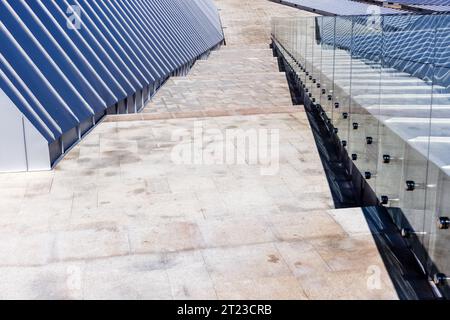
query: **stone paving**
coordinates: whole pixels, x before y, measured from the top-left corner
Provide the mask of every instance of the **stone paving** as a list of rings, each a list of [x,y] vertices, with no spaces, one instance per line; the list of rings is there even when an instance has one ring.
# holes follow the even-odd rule
[[[154,121],[108,122],[99,126],[52,172],[2,175],[0,186],[0,231],[0,298],[129,299],[249,299],[396,298],[387,274],[382,272],[381,289],[371,290],[367,287],[367,268],[377,266],[383,271],[383,265],[360,209],[334,210],[328,187],[304,113],[208,118],[201,119],[204,128],[276,129],[280,131],[280,148],[279,171],[273,176],[262,176],[258,165],[173,165],[172,156],[174,142],[171,138],[174,128],[191,130],[198,119],[178,119]]]
[[[269,48],[248,50],[247,48],[233,49],[222,47],[221,49],[212,53],[208,60],[198,61],[189,74],[185,77],[170,78],[144,110],[144,113],[158,113],[195,111],[202,110],[225,110],[237,106],[242,108],[261,107],[271,107],[292,106],[292,102],[284,73],[279,72],[278,63]]]
[[[306,115],[301,108],[292,106],[286,81],[267,48],[270,16],[287,16],[308,14],[263,0],[219,0],[228,46],[212,54],[209,60],[199,62],[188,77],[171,79],[143,114],[111,117],[97,127],[50,172],[0,175],[0,299],[356,299],[398,299],[361,209],[335,210],[329,188]],[[200,127],[203,131],[201,150],[205,152],[224,143],[224,135],[231,130],[276,134],[279,138],[277,157],[271,158],[270,163],[254,163],[233,143],[228,151],[236,155],[236,163],[179,162],[173,150],[195,144],[195,133]],[[373,268],[378,269],[376,287],[369,286]],[[274,169],[264,175],[262,168]],[[239,56],[249,61],[240,63]]]
[[[215,0],[221,11],[221,16],[227,45],[219,50],[212,52],[208,59],[198,61],[186,77],[170,79],[145,108],[144,113],[171,113],[188,112],[203,110],[224,110],[238,106],[242,108],[266,108],[292,106],[292,101],[284,73],[279,72],[277,59],[273,57],[270,45],[271,17],[289,17],[311,15],[307,13],[263,0],[252,1],[230,0]]]

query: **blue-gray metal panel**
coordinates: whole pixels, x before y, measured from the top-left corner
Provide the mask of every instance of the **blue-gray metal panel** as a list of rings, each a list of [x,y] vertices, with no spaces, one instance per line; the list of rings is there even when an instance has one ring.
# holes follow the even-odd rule
[[[150,43],[146,37],[145,37],[142,29],[142,25],[131,20],[129,15],[124,11],[119,3],[113,0],[110,0],[111,11],[112,10],[116,11],[116,16],[121,17],[124,22],[123,25],[127,27],[130,35],[135,37],[134,38],[139,47],[141,47],[144,52],[144,55],[148,55],[153,59],[157,61],[151,62],[161,66],[161,72],[165,75],[169,73],[176,67],[173,62],[168,59],[165,54],[158,50],[151,41]]]
[[[183,1],[178,0],[174,0],[174,4],[176,4],[177,8],[182,16],[184,16],[186,20],[185,20],[190,26],[193,33],[197,38],[201,40],[200,42],[202,43],[202,47],[198,48],[196,48],[199,55],[200,54],[209,48],[207,48],[206,40],[208,39],[202,39],[204,38],[199,35],[203,34],[198,29],[202,27],[201,26],[196,24],[194,16],[192,12],[187,10],[189,10],[189,8],[184,8],[185,4]],[[204,36],[208,36],[206,32]]]
[[[204,12],[211,24],[215,26],[217,32],[218,31],[220,35],[222,32],[222,27],[220,21],[220,17],[218,13],[218,10],[214,3],[208,0],[195,0],[200,9]]]
[[[84,39],[85,38],[89,41],[89,45],[95,48],[96,52],[102,52],[102,58],[111,59],[112,63],[118,68],[120,74],[130,83],[131,87],[130,93],[133,92],[139,88],[141,84],[133,70],[130,67],[130,63],[127,59],[127,56],[120,47],[115,45],[111,38],[107,38],[101,30],[103,28],[103,24],[86,12],[82,6],[80,6],[81,14],[80,20],[82,25],[79,31]],[[59,7],[62,13],[63,11],[74,3],[70,4],[66,1],[57,0],[53,2]]]
[[[130,28],[139,36],[139,41],[145,45],[152,54],[164,61],[164,63],[167,67],[165,72],[169,72],[175,68],[177,68],[176,59],[173,55],[171,55],[169,50],[165,50],[156,42],[153,33],[155,32],[148,29],[146,24],[137,20],[141,18],[139,14],[135,15],[130,12],[128,6],[124,5],[122,1],[116,0],[110,0],[114,3],[116,8],[121,12],[123,17],[124,17],[128,20]]]
[[[197,55],[191,50],[193,49],[189,46],[184,46],[183,42],[179,39],[179,31],[174,28],[181,23],[174,21],[175,17],[171,16],[171,13],[166,6],[166,8],[161,8],[159,4],[156,0],[137,0],[136,3],[143,1],[149,2],[146,4],[142,4],[149,13],[150,20],[154,20],[159,27],[166,32],[168,40],[176,45],[176,47],[188,57],[192,57]]]
[[[168,57],[167,59],[176,65],[181,62],[184,64],[189,61],[188,56],[182,54],[178,47],[173,44],[170,40],[167,33],[165,33],[164,29],[154,23],[152,19],[150,19],[148,13],[145,8],[141,7],[138,1],[134,1],[132,2],[124,0],[116,0],[124,9],[130,17],[130,18],[134,20],[136,24],[141,26],[143,34],[147,36],[149,42],[154,44],[155,47]]]
[[[199,10],[198,20],[201,25],[208,30],[211,35],[211,36],[212,41],[217,41],[222,37],[222,33],[221,26],[217,25],[220,24],[220,19],[218,15],[212,16],[211,13],[211,7],[206,6],[204,1],[202,0],[195,0],[196,3]],[[200,23],[206,20],[210,21],[213,26],[215,26],[215,29],[210,28],[206,28],[205,24]],[[213,20],[217,21],[214,24]]]
[[[95,11],[87,1],[82,1],[72,0],[68,1],[64,0],[66,7],[69,5],[76,5],[80,7],[82,14],[82,18],[83,24],[86,20],[89,21],[96,32],[96,35],[101,39],[102,46],[103,44],[110,54],[120,61],[123,61],[126,67],[127,73],[134,80],[135,86],[135,90],[137,90],[143,86],[146,82],[146,77],[151,77],[145,67],[141,63],[135,64],[138,60],[137,55],[131,48],[127,48],[127,44],[123,37],[114,28],[110,28],[108,24],[108,19],[104,15],[98,14],[98,11]],[[57,0],[57,3],[62,2]]]
[[[13,84],[15,88],[21,88],[20,93],[27,89],[33,95],[51,116],[60,126],[63,132],[77,125],[78,121],[76,117],[64,101],[58,94],[54,87],[52,87],[40,70],[35,65],[5,27],[0,20],[0,43],[9,45],[4,45],[0,46],[0,53],[5,59],[0,66],[7,75],[9,79]],[[37,113],[41,111],[32,104],[31,104]],[[24,78],[25,84],[19,82]],[[9,92],[4,89],[7,94]]]
[[[16,46],[1,46],[5,53],[10,52],[17,52],[16,56],[5,54],[9,62],[18,73],[22,79],[27,77],[29,70],[28,66],[32,66],[32,68],[40,73],[47,81],[47,85],[53,88],[56,96],[67,106],[72,103],[73,109],[69,108],[73,116],[78,120],[82,120],[94,114],[93,109],[77,90],[77,89],[64,74],[52,58],[48,56],[40,43],[38,43],[26,26],[20,24],[20,18],[12,14],[8,9],[10,8],[8,2],[3,1],[0,11],[0,21],[2,21],[2,30],[8,35],[15,40]],[[41,89],[41,82],[36,82],[34,86],[29,87],[36,95],[45,90]],[[26,56],[27,64],[23,63],[22,59],[17,58],[21,56]],[[41,103],[53,103],[45,101],[41,100]],[[103,103],[100,99],[95,103]]]
[[[16,38],[28,55],[40,69],[47,79],[57,90],[64,99],[68,105],[75,106],[74,109],[82,111],[77,116],[86,118],[106,108],[106,103],[89,84],[84,77],[67,58],[54,44],[40,26],[32,23],[33,19],[27,15],[27,11],[20,10],[20,6],[16,12],[9,2],[4,2],[6,10],[0,11],[0,16],[8,29],[9,26],[11,30],[18,30],[14,33]],[[20,4],[20,1],[10,3],[16,5]]]
[[[376,2],[391,3],[401,4],[420,5],[450,5],[450,0],[379,0]]]
[[[178,16],[182,18],[190,28],[192,34],[197,40],[198,46],[193,47],[197,51],[197,55],[199,55],[208,49],[207,40],[208,42],[207,34],[205,33],[203,34],[198,30],[202,27],[196,23],[194,16],[189,8],[185,7],[186,3],[182,1],[178,0],[173,1],[174,6],[178,12]],[[185,43],[189,43],[187,34],[183,34]]]
[[[48,10],[41,1],[30,1],[26,3],[43,24],[43,28],[55,38],[75,65],[82,70],[86,77],[92,80],[96,87],[106,86],[115,101],[123,99],[134,90],[126,78],[118,70],[116,65],[111,63],[111,59],[101,50],[97,50],[96,45],[89,45],[89,37],[83,38],[78,30],[69,30],[67,27],[67,20],[64,14],[60,14],[59,10]],[[108,105],[112,104],[111,100],[105,94],[104,98]],[[90,78],[88,74],[93,73],[95,78]],[[51,2],[48,2],[49,5],[55,5]],[[99,89],[101,93],[103,89]]]
[[[203,25],[200,21],[204,21],[208,18],[204,16],[204,14],[202,18],[202,14],[201,9],[197,7],[192,5],[190,6],[183,1],[179,0],[177,0],[182,8],[183,6],[182,11],[187,13],[187,17],[192,21],[192,24],[199,34],[201,35],[203,34],[207,36],[210,41],[214,41],[214,38],[215,34],[214,30]],[[207,50],[207,48],[204,49]]]
[[[114,13],[109,10],[109,6],[113,6],[112,2],[104,2],[93,0],[82,0],[90,4],[95,10],[96,8],[102,12],[102,21],[106,22],[106,25],[109,25],[109,30],[114,31],[117,36],[123,43],[126,48],[132,52],[131,57],[134,63],[142,69],[145,77],[146,85],[165,75],[169,69],[164,70],[164,63],[153,53],[149,52],[139,43],[134,31],[128,28],[127,23],[120,15],[121,14]]]
[[[440,12],[438,13],[450,12],[450,0],[395,0],[391,1],[381,0],[372,0],[382,5],[392,3],[398,4],[407,9],[419,9],[423,11],[432,12]]]
[[[173,29],[173,37],[179,39],[182,45],[192,50],[191,52],[194,56],[198,56],[202,50],[199,46],[203,44],[203,39],[199,39],[198,35],[193,28],[190,22],[183,13],[179,7],[178,3],[171,1],[167,3],[162,4],[163,0],[153,0],[152,2],[161,10],[166,13],[168,25],[169,23]],[[194,47],[193,43],[198,44],[198,46]],[[188,31],[185,33],[182,31],[184,30]],[[190,38],[191,42],[188,40]]]
[[[450,5],[411,5],[411,7],[420,9],[425,10],[439,12],[450,12]]]
[[[173,36],[173,32],[170,24],[166,21],[160,20],[162,15],[158,9],[156,5],[146,5],[138,1],[133,1],[130,5],[134,6],[135,10],[140,10],[141,14],[142,12],[141,18],[143,19],[144,25],[148,26],[155,34],[155,39],[156,43],[161,44],[161,46],[165,46],[170,53],[179,57],[181,59],[178,61],[183,61],[187,62],[190,60],[190,56],[187,52],[186,48],[183,48],[180,43],[176,41]]]
[[[114,106],[127,105],[129,111],[141,108],[151,92],[174,71],[193,61],[206,51],[213,48],[224,39],[217,10],[211,0],[138,0],[134,1],[116,0],[107,1],[81,0],[63,0],[45,1],[21,0],[21,1],[0,2],[0,87],[21,112],[54,149],[51,154],[58,154],[58,144],[65,151],[58,139],[62,139],[66,147],[77,139],[78,127],[83,133],[93,123]],[[80,28],[69,28],[69,16],[78,14],[67,9],[73,6],[80,8]]]
[[[218,9],[214,3],[208,0],[196,0],[196,1],[201,9],[203,10],[205,14],[208,18],[211,24],[215,26],[217,32],[219,33],[217,35],[220,39],[223,35],[223,31],[222,28],[221,21]]]
[[[110,51],[109,43],[102,38],[95,28],[95,26],[87,15],[82,15],[82,25],[80,29],[68,30],[67,25],[67,19],[66,12],[68,5],[63,6],[63,10],[55,1],[30,1],[30,3],[38,3],[46,8],[58,22],[61,28],[67,30],[67,34],[77,47],[80,48],[85,56],[90,57],[94,62],[94,64],[104,64],[105,70],[111,72],[111,76],[117,80],[125,91],[123,98],[136,90],[137,85],[132,74],[127,68],[124,62],[116,55],[112,48]]]
[[[294,6],[301,8],[308,8],[316,11],[320,13],[327,13],[333,15],[363,15],[370,14],[373,7],[373,5],[347,0],[338,0],[340,1],[332,0],[271,0],[273,1]],[[389,8],[382,7],[378,7],[381,14],[392,14],[401,13],[402,11]]]
[[[93,107],[96,112],[101,110],[114,101],[115,97],[102,81],[98,77],[92,78],[93,74],[92,70],[87,70],[81,71],[78,65],[74,64],[60,45],[44,27],[43,25],[24,1],[12,1],[7,9],[14,10],[18,20],[31,31],[36,41],[40,44],[47,55],[57,64],[59,68],[72,83],[76,88],[80,95],[84,97],[89,105]],[[108,103],[105,98],[106,96],[108,99]],[[87,80],[89,76],[90,81]]]
[[[41,133],[49,142],[56,139],[62,135],[63,129],[57,123],[51,115],[31,92],[28,87],[17,75],[6,60],[0,52],[0,86],[3,90],[28,119],[33,122]]]

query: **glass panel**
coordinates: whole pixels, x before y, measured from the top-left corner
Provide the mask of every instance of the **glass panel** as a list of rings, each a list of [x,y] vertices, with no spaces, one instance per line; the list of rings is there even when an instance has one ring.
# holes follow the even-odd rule
[[[446,284],[450,273],[450,255],[447,247],[450,243],[450,110],[450,15],[384,15],[386,16],[318,17],[274,21],[273,31],[277,40],[282,44],[281,50],[296,73],[307,95],[324,109],[324,118],[330,120],[330,128],[336,128],[340,141],[346,141],[348,153],[371,187],[388,210],[412,248],[431,276],[436,275]],[[448,286],[442,285],[442,291],[450,297]]]
[[[348,142],[349,117],[344,119],[343,114],[350,112],[350,101],[349,90],[351,82],[352,71],[351,67],[352,59],[351,54],[353,30],[353,19],[350,17],[336,17],[335,38],[335,48],[334,67],[333,71],[334,77],[334,85],[331,104],[329,107],[332,111],[332,119],[334,127],[339,131],[337,133],[341,141],[345,141],[344,145]]]
[[[306,70],[304,80],[305,89],[305,93],[310,99],[312,96],[311,90],[313,86],[314,72],[314,62],[315,54],[317,54],[317,50],[315,50],[316,21],[312,18],[308,18],[310,19],[306,19],[305,42],[305,68]]]
[[[404,216],[396,217],[400,227],[406,232],[407,238],[419,259],[425,264],[427,256],[424,251],[425,231],[425,199],[427,191],[427,162],[428,144],[426,140],[421,149],[417,148],[413,141],[419,137],[428,137],[430,133],[430,118],[432,95],[432,77],[434,70],[431,60],[430,44],[434,43],[434,30],[428,23],[429,16],[389,16],[385,18],[384,28],[382,86],[380,106],[381,110],[395,110],[394,114],[384,118],[384,123],[406,143],[403,148],[393,145],[393,152],[404,149],[404,155],[393,154],[391,158],[403,159],[402,176],[400,185],[399,204],[402,209]],[[391,166],[401,162],[395,161],[385,165]],[[418,114],[416,110],[422,110]]]
[[[428,267],[430,275],[441,275],[442,281],[440,288],[449,298],[450,289],[445,278],[450,277],[450,256],[449,252],[450,238],[450,202],[449,198],[450,192],[450,48],[450,20],[448,15],[437,16],[428,17],[428,24],[434,27],[434,57],[433,94],[431,118],[431,127],[429,140],[429,154],[427,188],[426,215],[426,228],[429,233],[429,240],[427,248],[430,256]],[[415,142],[418,148],[423,145],[428,137],[418,137]]]
[[[322,71],[323,53],[321,45],[321,31],[323,27],[323,21],[322,17],[317,17],[314,19],[316,24],[315,27],[315,34],[313,44],[314,67],[311,74],[312,78],[312,83],[310,87],[311,98],[313,103],[319,103],[320,105],[321,99],[321,83]]]
[[[299,61],[304,71],[306,67],[306,56],[307,38],[306,34],[307,30],[307,18],[303,18],[299,20],[299,25],[298,27],[299,33],[297,38],[298,44]],[[300,79],[304,85],[306,78],[305,72],[300,73]]]
[[[335,39],[335,31],[336,17],[322,17],[322,22],[321,26],[320,39],[322,51],[321,55],[322,62],[321,66],[320,85],[320,103],[326,114],[330,120],[332,117],[332,110],[331,106],[334,83],[334,77]]]
[[[349,136],[349,152],[357,168],[363,175],[373,190],[376,190],[378,155],[378,130],[379,124],[378,119],[379,111],[382,51],[382,21],[380,16],[360,16],[354,18],[353,29],[352,54],[351,73],[352,71],[351,83],[347,89],[351,95],[350,105]]]

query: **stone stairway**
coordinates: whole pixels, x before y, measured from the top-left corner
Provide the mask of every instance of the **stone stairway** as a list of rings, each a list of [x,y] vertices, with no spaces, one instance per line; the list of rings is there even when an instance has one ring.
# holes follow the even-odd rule
[[[277,58],[273,57],[272,51],[267,43],[266,48],[244,47],[240,48],[224,46],[218,50],[212,51],[208,59],[198,61],[186,76],[173,77],[168,80],[139,114],[109,116],[106,122],[113,122],[172,119],[177,118],[194,118],[277,113],[295,112],[302,111],[301,108],[293,106],[287,82],[285,73],[279,71]]]
[[[286,107],[292,106],[291,98],[284,73],[279,72],[276,58],[273,57],[270,49],[231,49],[224,46],[221,50],[212,52],[208,60],[199,61],[186,77],[170,78],[143,111],[145,113],[188,112],[206,110],[220,110],[238,108],[248,108],[257,107],[261,108]]]

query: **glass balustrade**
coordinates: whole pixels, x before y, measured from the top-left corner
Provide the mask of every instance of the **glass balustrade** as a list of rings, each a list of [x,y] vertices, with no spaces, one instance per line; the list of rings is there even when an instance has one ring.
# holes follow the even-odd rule
[[[445,296],[450,297],[449,283],[450,271],[450,56],[450,15],[404,15],[313,17],[273,19],[272,35],[274,43],[296,74],[306,106],[318,108],[324,123],[335,137],[378,198],[380,203],[388,209],[392,218],[429,275]]]

